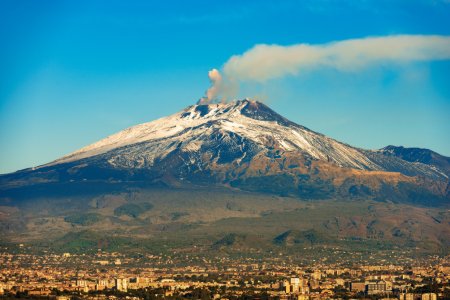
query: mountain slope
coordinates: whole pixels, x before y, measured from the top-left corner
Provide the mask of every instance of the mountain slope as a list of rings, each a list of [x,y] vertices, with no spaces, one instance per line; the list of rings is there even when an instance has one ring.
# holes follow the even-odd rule
[[[327,159],[342,167],[351,167],[361,169],[377,169],[377,166],[370,161],[356,149],[319,134],[289,121],[277,114],[261,103],[246,100],[225,104],[194,105],[174,115],[151,122],[132,127],[79,150],[54,162],[53,164],[78,160],[82,158],[89,157],[131,145],[146,145],[145,154],[138,158],[146,158],[141,166],[152,165],[155,159],[163,157],[177,148],[184,152],[195,152],[206,143],[215,143],[214,139],[222,143],[227,143],[231,150],[247,141],[257,148],[264,148],[277,146],[283,151],[301,151],[316,159]],[[234,140],[239,137],[243,140]]]
[[[450,222],[448,210],[450,195],[446,158],[428,150],[399,149],[390,147],[379,150],[365,150],[342,143],[287,120],[262,103],[244,100],[225,104],[193,105],[176,114],[151,122],[131,127],[45,165],[0,176],[0,232],[6,241],[18,242],[47,240],[62,249],[90,245],[95,249],[107,239],[123,245],[132,240],[135,245],[165,245],[170,242],[177,247],[191,247],[197,245],[216,251],[285,248],[302,249],[322,244],[376,247],[411,247],[448,251]]]
[[[378,170],[391,171],[392,166],[387,161],[393,161],[408,168],[410,175],[422,175],[434,178],[446,178],[445,173],[438,168],[433,168],[424,161],[411,161],[395,155],[402,160],[386,160],[386,151],[374,152],[369,158],[367,152],[339,142],[294,123],[279,115],[263,104],[255,101],[244,100],[226,104],[194,105],[174,115],[151,122],[135,126],[117,133],[55,161],[51,165],[74,161],[93,156],[109,153],[109,163],[114,166],[123,167],[149,167],[154,165],[155,160],[160,160],[176,150],[190,154],[198,151],[202,148],[207,151],[206,146],[221,146],[220,151],[226,151],[215,158],[220,162],[231,161],[225,156],[236,154],[235,159],[251,159],[256,153],[269,148],[276,148],[283,152],[292,153],[298,152],[317,160],[323,160],[341,167],[368,170]],[[383,167],[375,161],[382,161]]]
[[[383,148],[379,150],[383,155],[393,157],[397,157],[409,162],[414,163],[419,163],[427,165],[432,166],[440,170],[448,176],[450,176],[450,158],[446,157],[428,149],[416,148],[408,148],[400,146],[394,146],[390,145]]]
[[[42,193],[51,191],[52,187],[67,183],[73,186],[77,184],[101,183],[113,187],[136,183],[148,185],[176,186],[191,185],[207,186],[218,185],[252,191],[297,196],[303,198],[366,197],[375,199],[436,205],[448,202],[448,176],[441,166],[418,161],[408,161],[397,155],[387,155],[387,151],[376,151],[359,149],[337,141],[288,120],[273,111],[262,103],[248,100],[244,100],[225,104],[193,105],[174,115],[126,129],[46,165],[21,171],[0,177],[0,189],[5,198],[15,198],[22,188],[27,188],[27,196],[32,197],[38,187]]]
[[[112,251],[125,251],[131,246],[141,247],[157,248],[156,253],[175,250],[196,252],[211,249],[216,256],[218,251],[235,250],[244,254],[254,249],[260,253],[272,251],[277,254],[280,250],[302,253],[306,247],[330,248],[345,247],[353,253],[357,249],[367,249],[371,255],[378,249],[390,249],[417,253],[430,250],[448,252],[450,244],[450,213],[447,208],[414,206],[409,204],[398,204],[367,200],[332,200],[300,201],[295,198],[209,187],[205,188],[133,188],[123,192],[116,191],[95,196],[88,195],[52,198],[43,197],[10,206],[0,206],[0,230],[2,237],[0,244],[11,242],[51,246],[64,252],[85,251],[88,246],[94,253],[100,248]]]

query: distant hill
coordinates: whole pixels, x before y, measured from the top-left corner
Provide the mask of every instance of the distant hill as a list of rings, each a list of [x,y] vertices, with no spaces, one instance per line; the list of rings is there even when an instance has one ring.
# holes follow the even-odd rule
[[[433,166],[445,173],[448,176],[450,176],[450,158],[439,154],[433,151],[428,149],[416,148],[407,148],[400,146],[394,146],[390,145],[380,149],[380,152],[387,156],[391,156],[400,158],[406,161],[414,163],[420,163],[428,165]]]

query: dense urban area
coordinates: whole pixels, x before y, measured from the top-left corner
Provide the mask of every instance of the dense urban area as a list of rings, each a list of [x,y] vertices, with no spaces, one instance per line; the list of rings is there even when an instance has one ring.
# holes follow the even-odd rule
[[[124,254],[99,250],[93,253],[52,253],[48,249],[36,254],[24,245],[17,249],[0,248],[0,299],[118,299],[122,298],[133,299],[296,299],[401,299],[409,300],[450,299],[450,267],[449,256],[444,257],[436,255],[413,258],[404,257],[400,254],[391,254],[388,260],[372,257],[352,259],[352,255],[335,252],[337,259],[330,261],[326,258],[320,259],[311,259],[309,263],[280,253],[264,259],[256,257],[233,256],[221,254],[208,256],[197,253],[150,254],[142,253]]]

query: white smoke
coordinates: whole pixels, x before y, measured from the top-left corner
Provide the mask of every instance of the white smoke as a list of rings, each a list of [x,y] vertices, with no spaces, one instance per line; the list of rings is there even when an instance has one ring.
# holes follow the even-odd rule
[[[206,92],[206,96],[201,98],[198,103],[199,104],[207,104],[217,100],[219,99],[217,98],[221,92],[222,88],[222,77],[220,73],[217,69],[214,68],[208,72],[208,76],[211,84],[209,88]]]
[[[210,71],[209,75],[212,85],[208,90],[205,99],[209,102],[215,99],[228,99],[236,96],[238,83],[248,81],[261,82],[288,75],[295,75],[301,72],[311,72],[320,68],[332,68],[344,72],[356,72],[368,67],[381,64],[398,65],[420,61],[445,60],[450,59],[450,36],[428,35],[392,35],[394,36],[371,37],[338,41],[325,44],[312,45],[308,44],[299,44],[288,46],[271,45],[263,44],[256,45],[241,55],[232,56],[223,66],[223,77],[216,68]]]

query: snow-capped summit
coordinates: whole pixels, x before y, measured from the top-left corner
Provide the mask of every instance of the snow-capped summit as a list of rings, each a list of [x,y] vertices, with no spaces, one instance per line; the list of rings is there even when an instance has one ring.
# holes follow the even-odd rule
[[[153,121],[128,128],[61,158],[51,164],[55,164],[73,161],[102,154],[125,147],[129,148],[134,145],[141,147],[145,142],[147,151],[138,153],[129,159],[146,161],[145,165],[152,164],[156,158],[161,158],[177,148],[187,152],[195,152],[217,131],[243,138],[253,142],[255,147],[263,149],[269,146],[278,148],[282,151],[291,152],[299,151],[308,154],[314,159],[330,161],[342,167],[376,170],[380,168],[357,149],[332,139],[289,121],[260,102],[245,99],[223,104],[193,105],[176,114]],[[132,164],[137,167],[144,165]],[[115,163],[113,158],[110,163]],[[221,142],[227,143],[226,139]]]
[[[258,154],[267,153],[275,150],[279,153],[298,155],[333,164],[339,167],[362,170],[385,171],[394,171],[413,176],[420,175],[435,177],[447,177],[442,171],[422,163],[410,163],[400,159],[388,157],[381,152],[359,149],[337,141],[286,119],[261,102],[246,99],[225,103],[192,105],[177,113],[157,120],[128,128],[61,158],[45,166],[71,162],[85,159],[106,161],[111,167],[122,168],[150,168],[170,155],[184,156],[186,166],[191,164],[205,170],[211,162],[236,162],[249,161]],[[205,159],[205,154],[209,154],[209,158]]]

